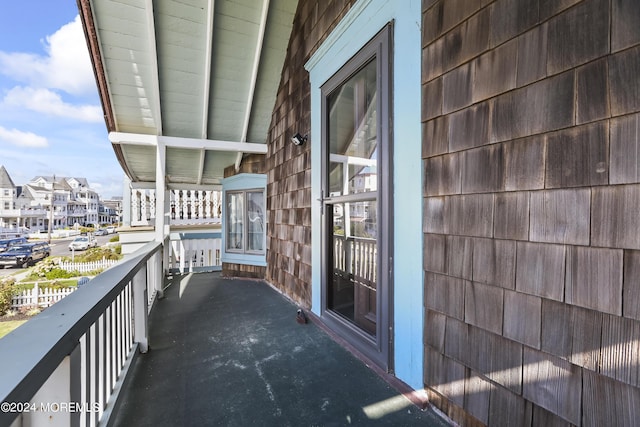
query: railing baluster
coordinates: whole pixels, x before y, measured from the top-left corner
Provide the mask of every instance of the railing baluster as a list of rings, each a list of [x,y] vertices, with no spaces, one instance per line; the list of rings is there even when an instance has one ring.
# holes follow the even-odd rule
[[[100,316],[99,323],[99,333],[97,345],[98,359],[97,369],[98,371],[98,389],[97,402],[99,403],[101,413],[104,409],[106,398],[105,400],[106,380],[106,354],[105,350],[106,346],[106,325],[107,311]]]
[[[104,386],[102,391],[103,395],[103,404],[106,408],[106,404],[111,390],[111,320],[111,305],[106,309],[105,316],[105,320],[104,324],[105,332],[104,349],[103,347],[104,361],[103,369],[104,371]]]
[[[99,369],[98,350],[97,345],[99,333],[97,323],[96,321],[89,329],[89,364],[88,369],[90,370],[89,377],[88,393],[90,402],[99,402]],[[89,427],[96,427],[99,417],[99,410],[98,412],[90,414],[90,420]]]

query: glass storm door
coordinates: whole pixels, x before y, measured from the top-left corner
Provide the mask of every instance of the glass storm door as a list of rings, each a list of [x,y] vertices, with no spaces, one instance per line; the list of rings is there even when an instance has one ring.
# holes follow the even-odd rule
[[[389,305],[390,221],[391,205],[389,197],[390,179],[390,135],[388,130],[390,65],[388,57],[390,26],[375,37],[322,87],[323,127],[322,203],[323,207],[323,320],[381,366],[388,367]]]

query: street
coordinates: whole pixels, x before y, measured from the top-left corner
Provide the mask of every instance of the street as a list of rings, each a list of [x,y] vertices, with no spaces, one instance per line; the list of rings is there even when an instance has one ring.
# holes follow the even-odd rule
[[[52,240],[51,245],[51,257],[62,256],[71,256],[72,254],[68,247],[69,243],[77,236],[72,237]],[[102,246],[109,242],[109,240],[116,234],[110,234],[102,236],[95,236],[98,243],[98,246]],[[22,270],[22,268],[0,268],[0,278],[4,276],[10,275],[18,271]]]

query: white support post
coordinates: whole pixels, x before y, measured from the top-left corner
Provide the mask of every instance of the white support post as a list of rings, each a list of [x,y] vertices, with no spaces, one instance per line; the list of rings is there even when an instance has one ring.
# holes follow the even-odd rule
[[[22,413],[22,426],[38,426],[40,425],[65,427],[71,425],[71,411],[66,408],[61,407],[61,405],[67,405],[71,401],[71,365],[70,356],[66,356],[56,369],[36,393],[31,400],[34,410]]]
[[[159,139],[157,145],[156,168],[156,210],[155,233],[155,241],[163,243],[163,251],[162,264],[163,274],[168,273],[169,247],[165,242],[166,238],[170,233],[171,216],[170,207],[170,202],[167,191],[165,178],[166,174],[166,144]]]
[[[167,239],[164,246],[165,250],[161,253],[157,253],[152,257],[153,262],[152,265],[153,269],[152,273],[156,292],[156,297],[161,299],[164,295],[164,284],[163,265],[168,265],[168,257],[163,264],[163,260],[166,253],[167,257],[171,249],[169,240]]]
[[[134,341],[139,343],[139,349],[141,353],[146,353],[148,350],[148,328],[147,317],[148,313],[147,286],[147,270],[146,266],[138,271],[134,277],[132,282],[133,286],[133,312],[134,334]]]
[[[165,230],[165,226],[171,222],[168,219],[170,213],[166,207],[165,201],[166,199],[166,185],[165,181],[166,165],[166,148],[165,144],[158,140],[156,158],[156,203],[157,209],[156,213],[155,234],[155,240],[159,242],[163,242],[165,236],[169,233]]]

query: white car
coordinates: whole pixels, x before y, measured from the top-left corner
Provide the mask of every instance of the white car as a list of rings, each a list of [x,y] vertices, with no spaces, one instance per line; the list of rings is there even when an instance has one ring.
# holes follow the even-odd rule
[[[86,250],[90,248],[97,247],[97,242],[95,238],[87,236],[79,236],[74,239],[69,245],[69,251],[78,250]]]
[[[110,234],[114,234],[116,231],[116,227],[114,226],[107,226],[106,229],[107,233]]]

